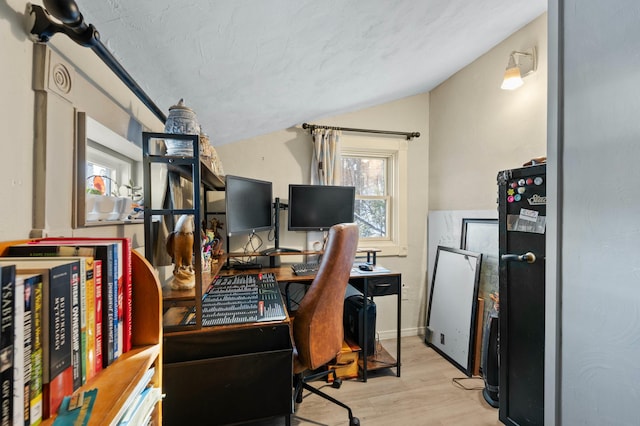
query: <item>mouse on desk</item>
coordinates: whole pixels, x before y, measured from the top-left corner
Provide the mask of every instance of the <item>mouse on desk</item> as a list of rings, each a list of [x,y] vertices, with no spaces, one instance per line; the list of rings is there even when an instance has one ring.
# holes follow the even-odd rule
[[[365,271],[372,271],[374,270],[374,266],[370,264],[366,263],[365,264],[361,264],[359,265],[359,269]]]

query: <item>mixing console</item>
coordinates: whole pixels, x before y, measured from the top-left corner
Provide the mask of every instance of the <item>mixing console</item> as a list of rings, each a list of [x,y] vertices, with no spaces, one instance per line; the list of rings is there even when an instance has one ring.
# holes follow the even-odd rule
[[[273,273],[263,273],[261,274],[246,274],[216,277],[203,297],[202,304],[202,326],[208,326],[283,320],[286,316],[284,307],[278,284]]]

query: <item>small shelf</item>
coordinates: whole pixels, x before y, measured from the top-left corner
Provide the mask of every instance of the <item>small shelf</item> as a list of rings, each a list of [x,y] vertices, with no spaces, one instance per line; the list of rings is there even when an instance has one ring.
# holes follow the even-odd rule
[[[215,174],[206,163],[200,160],[200,179],[206,190],[224,190],[225,186],[224,178]],[[179,165],[169,165],[168,170],[176,173],[184,178],[191,179],[191,170],[189,166]]]
[[[381,344],[377,342],[376,349],[376,354],[369,355],[367,358],[367,371],[373,371],[388,368],[397,367],[397,362]],[[363,364],[363,360],[359,358],[358,362],[360,370],[364,369]]]

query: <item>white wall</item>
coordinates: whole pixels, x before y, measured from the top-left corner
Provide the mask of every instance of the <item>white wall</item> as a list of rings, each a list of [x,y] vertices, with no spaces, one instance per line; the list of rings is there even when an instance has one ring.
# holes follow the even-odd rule
[[[638,23],[640,4],[634,0],[562,0],[549,6],[557,26],[550,33],[550,43],[559,54],[562,74],[558,82],[559,96],[552,100],[557,123],[550,133],[550,150],[557,154],[551,166],[559,176],[558,257],[552,260],[558,272],[558,293],[561,298],[559,325],[559,400],[557,424],[572,425],[640,425],[640,288],[639,223],[640,200],[634,184],[640,180],[640,122],[637,115],[640,110],[640,27]],[[547,302],[547,310],[557,308]]]
[[[0,92],[2,99],[0,103],[0,126],[3,135],[0,139],[0,150],[3,164],[0,168],[0,208],[0,240],[26,238],[31,230],[33,149],[34,98],[31,88],[32,50],[32,42],[27,40],[23,25],[24,1],[8,0],[0,4],[0,54],[3,59],[3,64],[0,68]]]
[[[496,176],[499,171],[520,166],[532,158],[546,155],[547,51],[547,26],[545,13],[454,75],[431,92],[429,186],[429,204],[431,210],[497,209],[497,191]],[[510,52],[514,50],[522,50],[536,46],[538,53],[538,71],[524,79],[525,85],[514,91],[501,90],[500,86]]]

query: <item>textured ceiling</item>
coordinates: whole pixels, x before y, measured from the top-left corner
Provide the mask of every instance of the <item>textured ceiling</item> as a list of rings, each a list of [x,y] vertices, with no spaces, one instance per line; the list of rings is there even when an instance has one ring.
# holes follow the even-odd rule
[[[146,0],[77,0],[87,23],[95,24],[105,45],[155,103],[165,112],[181,98],[196,111],[203,130],[209,134],[212,144],[220,145],[290,127],[298,124],[379,104],[430,90],[546,10],[547,0],[220,0],[198,1]]]

